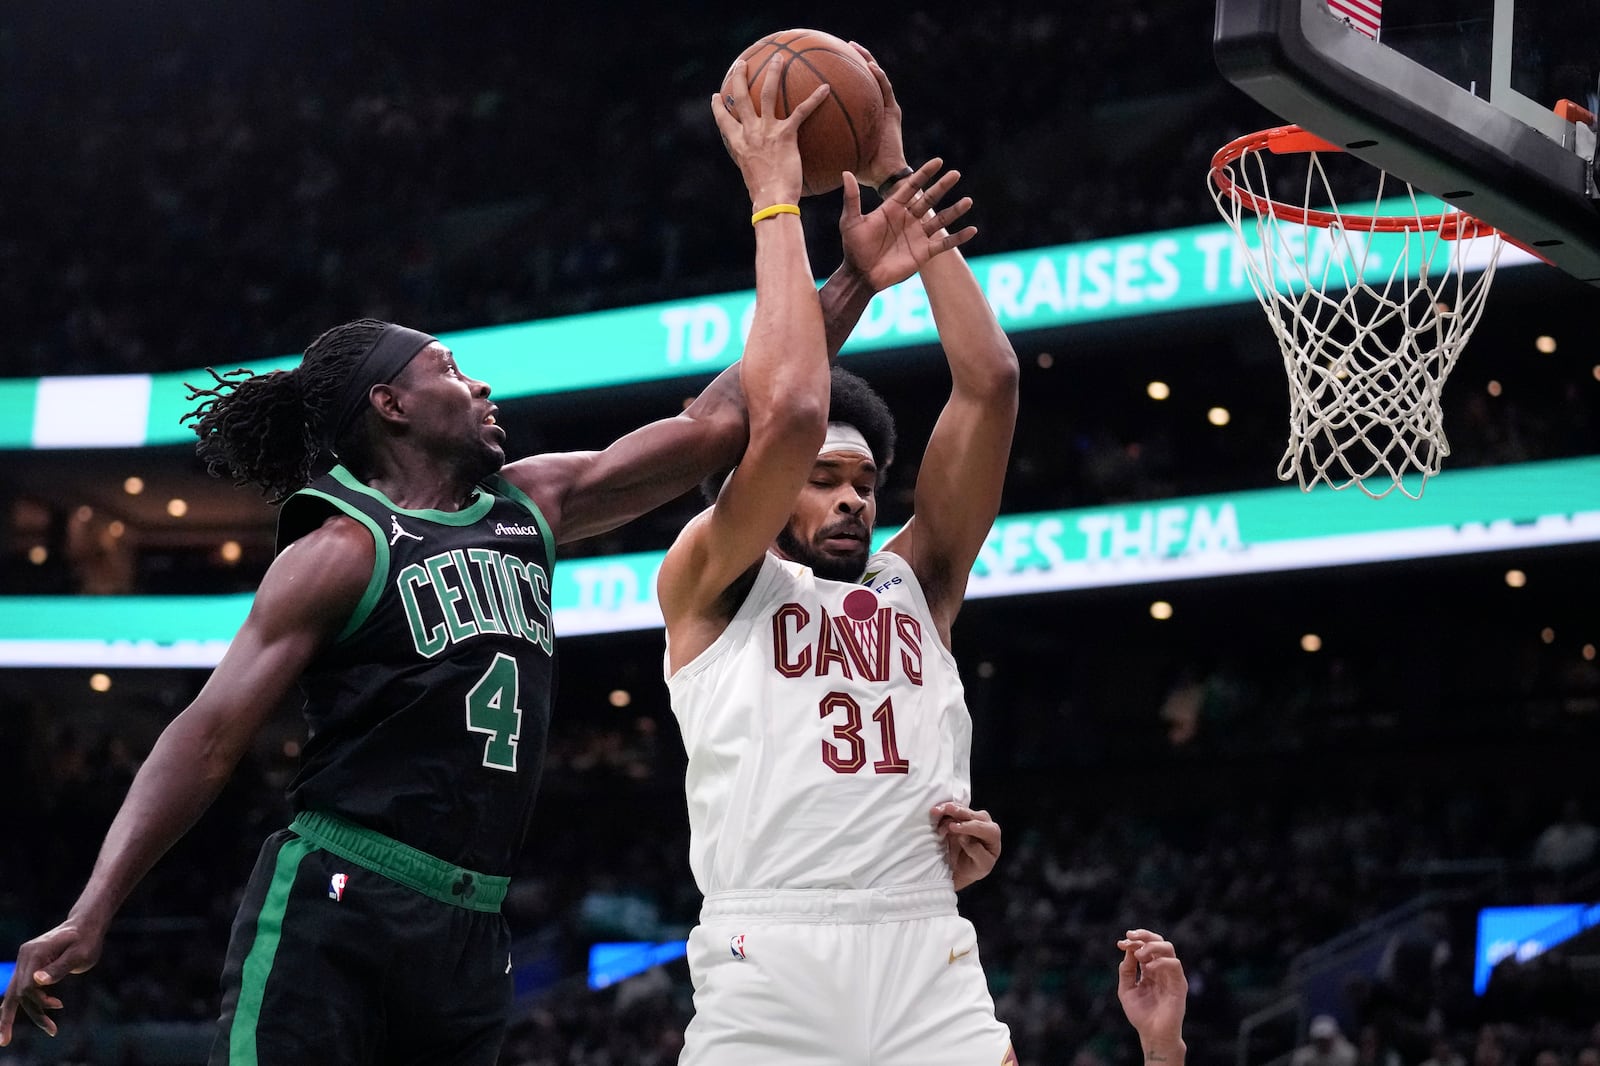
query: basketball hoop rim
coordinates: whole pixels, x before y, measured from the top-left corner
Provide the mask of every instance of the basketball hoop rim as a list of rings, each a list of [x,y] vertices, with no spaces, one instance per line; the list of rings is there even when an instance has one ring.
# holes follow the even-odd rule
[[[1261,215],[1268,215],[1293,224],[1374,233],[1426,232],[1451,240],[1505,234],[1470,214],[1459,211],[1426,215],[1384,217],[1318,210],[1274,200],[1238,186],[1228,168],[1248,155],[1270,150],[1274,155],[1329,153],[1344,153],[1344,149],[1296,125],[1291,124],[1266,129],[1238,137],[1221,147],[1212,158],[1209,179],[1221,194]]]

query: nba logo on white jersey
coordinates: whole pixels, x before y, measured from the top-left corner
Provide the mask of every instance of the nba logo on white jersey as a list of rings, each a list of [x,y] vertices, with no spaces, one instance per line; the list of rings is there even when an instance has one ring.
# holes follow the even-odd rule
[[[738,934],[730,937],[730,949],[733,957],[740,960],[745,960],[747,957],[745,950],[745,934]]]
[[[331,875],[328,897],[336,901],[342,901],[342,897],[348,881],[347,875],[341,872]]]

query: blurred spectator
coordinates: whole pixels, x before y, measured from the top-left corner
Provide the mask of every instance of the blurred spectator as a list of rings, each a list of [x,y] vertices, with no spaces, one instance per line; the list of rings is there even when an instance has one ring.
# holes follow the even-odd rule
[[[1466,1066],[1466,1061],[1449,1034],[1439,1033],[1432,1039],[1430,1056],[1422,1062],[1420,1066]]]
[[[1372,1024],[1365,1024],[1360,1027],[1355,1045],[1357,1066],[1402,1066],[1402,1057],[1392,1045],[1379,1027]]]
[[[1600,846],[1600,829],[1585,818],[1580,801],[1575,796],[1564,801],[1560,817],[1540,833],[1533,847],[1532,860],[1538,867],[1557,875],[1565,875],[1593,861]]]
[[[1290,1066],[1356,1066],[1358,1059],[1357,1049],[1346,1039],[1337,1020],[1332,1015],[1320,1014],[1312,1019],[1307,1029],[1308,1043],[1296,1048],[1290,1060]]]
[[[1506,1029],[1497,1024],[1485,1024],[1479,1028],[1472,1058],[1472,1066],[1515,1066],[1516,1060],[1508,1045]]]

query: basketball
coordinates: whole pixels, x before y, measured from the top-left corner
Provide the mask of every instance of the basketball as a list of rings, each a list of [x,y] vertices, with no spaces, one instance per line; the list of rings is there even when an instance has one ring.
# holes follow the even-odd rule
[[[803,195],[810,196],[829,192],[840,187],[844,170],[856,172],[869,163],[876,148],[884,101],[875,77],[859,54],[846,42],[827,33],[806,29],[791,29],[768,35],[745,49],[738,58],[746,61],[750,95],[759,114],[764,79],[772,72],[781,79],[777,98],[778,118],[788,116],[791,106],[806,99],[820,83],[829,85],[829,95],[801,126],[798,137],[804,177]],[[726,76],[721,91],[731,108],[730,83]]]

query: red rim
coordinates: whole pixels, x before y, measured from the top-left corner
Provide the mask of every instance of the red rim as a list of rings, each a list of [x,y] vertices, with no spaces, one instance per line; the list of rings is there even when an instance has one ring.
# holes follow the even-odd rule
[[[1226,168],[1250,154],[1268,151],[1277,154],[1343,152],[1342,148],[1294,125],[1285,125],[1242,136],[1226,144],[1213,155],[1209,177],[1219,191],[1259,214],[1269,214],[1292,223],[1327,228],[1336,226],[1349,231],[1394,233],[1407,231],[1437,233],[1445,239],[1468,239],[1498,233],[1495,228],[1468,214],[1457,212],[1430,215],[1381,217],[1315,210],[1276,201],[1238,187]]]

